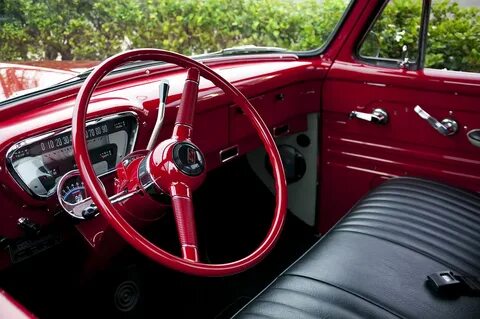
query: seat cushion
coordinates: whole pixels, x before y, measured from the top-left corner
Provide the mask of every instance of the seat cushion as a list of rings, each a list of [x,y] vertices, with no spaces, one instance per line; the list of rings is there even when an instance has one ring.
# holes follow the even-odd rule
[[[371,192],[352,208],[350,213],[293,265],[282,274],[266,289],[235,316],[235,318],[388,318],[392,317],[411,318],[480,318],[480,297],[463,296],[455,299],[446,299],[435,295],[426,287],[426,276],[432,273],[449,269],[465,275],[480,276],[480,199],[478,195],[435,182],[413,178],[395,178],[386,182]]]

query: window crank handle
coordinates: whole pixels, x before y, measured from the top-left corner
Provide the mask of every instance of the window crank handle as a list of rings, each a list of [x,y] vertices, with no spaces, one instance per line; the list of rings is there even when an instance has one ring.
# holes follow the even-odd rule
[[[358,119],[374,123],[375,124],[384,125],[388,123],[388,118],[389,120],[388,114],[385,110],[379,108],[375,109],[374,109],[372,113],[367,113],[356,111],[352,111],[349,116],[352,119]]]
[[[420,117],[428,122],[436,131],[445,136],[449,136],[455,134],[458,130],[458,124],[455,120],[446,118],[441,121],[439,121],[424,110],[418,105],[413,109]]]

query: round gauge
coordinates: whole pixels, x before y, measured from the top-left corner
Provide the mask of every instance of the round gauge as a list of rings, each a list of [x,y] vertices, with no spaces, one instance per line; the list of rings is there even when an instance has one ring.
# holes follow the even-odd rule
[[[93,203],[91,199],[88,195],[86,191],[82,180],[77,170],[66,173],[58,182],[57,191],[57,195],[59,202],[64,210],[73,217],[81,219],[85,219],[82,213],[85,208],[89,207]]]
[[[74,205],[82,201],[87,197],[84,185],[82,181],[79,176],[73,176],[66,180],[61,190],[61,198],[63,202]]]

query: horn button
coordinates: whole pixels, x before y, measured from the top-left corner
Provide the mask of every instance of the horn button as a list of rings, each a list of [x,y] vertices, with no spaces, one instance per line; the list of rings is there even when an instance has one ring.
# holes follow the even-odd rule
[[[173,151],[173,161],[177,168],[183,173],[189,176],[197,176],[201,174],[204,170],[205,166],[205,162],[202,154],[198,148],[194,145],[190,143],[186,142],[179,142],[174,146]]]
[[[151,176],[151,180],[161,189],[165,192],[169,193],[171,189],[172,185],[182,184],[187,187],[190,191],[198,188],[202,183],[205,178],[206,164],[204,156],[198,147],[189,141],[179,141],[176,139],[170,139],[162,142],[153,150],[147,158],[146,172]]]

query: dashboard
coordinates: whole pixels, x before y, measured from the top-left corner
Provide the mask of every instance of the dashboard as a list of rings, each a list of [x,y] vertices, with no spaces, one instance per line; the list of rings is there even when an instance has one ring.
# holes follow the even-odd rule
[[[73,154],[71,127],[68,127],[23,140],[13,145],[7,152],[7,168],[18,184],[30,195],[37,198],[47,198],[55,194],[58,183],[62,176],[71,171],[77,169]],[[90,158],[96,174],[100,176],[113,171],[122,158],[132,151],[135,143],[138,127],[138,121],[134,113],[122,113],[93,120],[87,122],[85,131]]]
[[[85,217],[85,206],[91,205],[91,200],[78,173],[73,154],[70,121],[79,86],[39,96],[13,106],[0,109],[0,202],[3,214],[0,213],[0,270],[29,256],[34,255],[71,236],[72,226],[79,232],[92,249],[102,249],[103,245],[97,245],[102,239],[109,224],[102,215]],[[148,143],[157,117],[159,81],[168,79],[171,84],[164,122],[157,140],[160,141],[171,136],[183,90],[185,72],[167,65],[118,74],[98,90],[89,104],[86,136],[91,162],[112,202],[117,194],[114,175],[116,165],[135,150],[144,150]],[[236,84],[251,101],[275,136],[305,131],[307,127],[307,114],[318,111],[321,87],[316,75],[310,71],[313,63],[300,61],[283,55],[277,58],[251,58],[255,63],[223,61],[213,61],[210,65],[220,71],[226,67],[230,68],[223,73],[229,81]],[[196,108],[193,141],[204,153],[208,171],[213,170],[234,158],[248,153],[261,146],[255,131],[245,116],[232,101],[210,82],[202,80]],[[2,239],[7,239],[10,244],[10,250],[1,249]],[[41,230],[41,235],[29,236],[32,231],[28,225]]]

